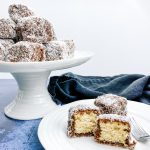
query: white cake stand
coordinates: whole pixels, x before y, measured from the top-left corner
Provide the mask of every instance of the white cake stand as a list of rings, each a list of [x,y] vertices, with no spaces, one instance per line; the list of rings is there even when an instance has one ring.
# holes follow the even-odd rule
[[[0,62],[0,72],[10,72],[16,80],[18,84],[19,89],[16,98],[7,106],[6,106],[4,110],[5,114],[11,118],[22,120],[27,120],[36,119],[44,117],[44,116],[55,108],[56,108],[56,105],[52,100],[47,90],[47,80],[51,72],[51,71],[63,69],[72,67],[80,65],[84,63],[90,59],[92,57],[93,53],[86,51],[76,51],[74,57],[70,59],[53,61],[37,62],[19,62],[15,63],[11,62]]]

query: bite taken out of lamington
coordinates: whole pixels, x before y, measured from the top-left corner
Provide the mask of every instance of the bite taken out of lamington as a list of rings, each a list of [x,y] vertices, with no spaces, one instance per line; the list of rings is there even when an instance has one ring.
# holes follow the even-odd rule
[[[102,144],[106,144],[116,146],[132,149],[134,149],[136,143],[133,139],[131,135],[131,129],[130,120],[127,116],[123,116],[115,114],[102,114],[104,115],[99,115],[99,117],[97,119],[97,125],[94,131],[94,137],[97,142]]]
[[[98,109],[97,108],[85,105],[77,105],[77,106],[70,108],[69,113],[68,124],[67,135],[70,137],[76,137],[87,136],[91,136],[93,135],[93,131],[96,126],[97,115],[98,116],[100,114]]]

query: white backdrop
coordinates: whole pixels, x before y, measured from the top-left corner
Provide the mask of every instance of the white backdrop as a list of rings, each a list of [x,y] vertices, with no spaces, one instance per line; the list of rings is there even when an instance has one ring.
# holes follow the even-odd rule
[[[0,0],[0,17],[8,17],[7,9],[9,4],[16,3],[20,3],[25,4],[32,8],[36,12],[38,16],[42,16],[50,20],[53,24],[55,28],[58,39],[75,39],[77,50],[90,50],[94,52],[95,56],[87,63],[78,67],[61,71],[54,72],[53,75],[62,73],[70,71],[78,74],[89,75],[111,75],[123,73],[135,73],[150,74],[150,7],[150,0],[8,0]],[[7,78],[12,77],[7,74],[0,73],[0,78]]]

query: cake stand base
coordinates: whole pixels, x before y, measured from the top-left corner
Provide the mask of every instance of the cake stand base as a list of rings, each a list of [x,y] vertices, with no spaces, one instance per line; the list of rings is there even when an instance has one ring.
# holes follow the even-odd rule
[[[52,101],[52,100],[50,95],[47,90],[47,80],[50,74],[50,71],[42,71],[40,72],[15,73],[12,73],[18,84],[19,90],[17,95],[15,99],[9,105],[5,107],[4,111],[7,116],[14,119],[24,120],[28,120],[41,118],[43,117],[55,108],[58,106]]]

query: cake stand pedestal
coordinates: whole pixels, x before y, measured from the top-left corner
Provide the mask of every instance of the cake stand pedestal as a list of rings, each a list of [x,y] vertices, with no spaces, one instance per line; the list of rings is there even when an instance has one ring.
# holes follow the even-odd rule
[[[58,70],[73,67],[81,64],[86,62],[87,61],[91,58],[93,54],[90,52],[86,52],[82,51],[80,52],[76,51],[74,58],[63,60],[52,61],[38,62],[15,62],[17,63],[9,62],[0,62],[0,72],[10,72],[13,76],[17,82],[19,88],[18,93],[16,97],[9,105],[5,107],[4,111],[5,113],[8,117],[20,120],[28,120],[41,118],[57,107],[57,105],[53,102],[51,97],[47,90],[47,81],[50,74],[52,70]]]
[[[15,99],[9,105],[5,107],[4,111],[6,115],[12,118],[24,120],[27,120],[41,118],[51,110],[56,107],[56,105],[52,100],[47,90],[47,80],[49,76],[50,72],[48,71],[42,71],[44,72],[28,73],[12,73],[18,84],[19,90],[17,95]]]

